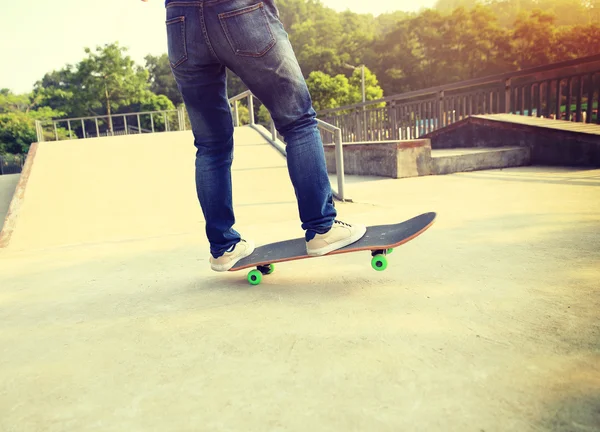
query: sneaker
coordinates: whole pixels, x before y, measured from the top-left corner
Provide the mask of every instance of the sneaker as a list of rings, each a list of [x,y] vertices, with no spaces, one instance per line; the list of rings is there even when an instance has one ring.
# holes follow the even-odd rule
[[[252,241],[241,240],[230,250],[218,258],[210,257],[211,269],[218,272],[224,272],[230,270],[237,262],[253,253],[255,246]]]
[[[362,238],[366,232],[366,227],[362,225],[352,225],[336,220],[330,230],[326,233],[322,234],[318,234],[311,240],[307,244],[307,253],[311,256],[321,256],[356,242]]]

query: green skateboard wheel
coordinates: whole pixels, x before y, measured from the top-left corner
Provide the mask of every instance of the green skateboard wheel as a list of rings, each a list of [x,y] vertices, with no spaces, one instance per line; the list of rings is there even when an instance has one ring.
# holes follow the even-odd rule
[[[248,281],[251,285],[258,285],[261,283],[262,277],[262,272],[256,269],[249,272],[247,277]]]
[[[372,258],[371,263],[372,267],[377,271],[382,271],[386,269],[387,267],[387,260],[385,256],[381,255],[377,255]]]

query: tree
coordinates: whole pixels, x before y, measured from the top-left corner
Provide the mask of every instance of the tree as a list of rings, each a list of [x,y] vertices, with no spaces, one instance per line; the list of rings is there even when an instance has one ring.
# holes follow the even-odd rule
[[[394,94],[594,54],[600,45],[600,0],[462,0],[438,1],[434,8],[412,13],[398,11],[377,16],[346,11],[339,13],[323,5],[320,0],[278,0],[279,16],[285,27],[298,58],[303,75],[308,81],[315,106],[319,111],[362,101],[360,68],[350,74],[345,64],[366,65],[366,100],[375,100],[386,94]],[[20,149],[34,138],[34,118],[102,116],[109,114],[172,110],[182,103],[166,54],[146,57],[144,67],[137,66],[117,42],[85,51],[85,57],[79,62],[45,74],[29,95],[15,95],[5,90],[0,91],[1,136],[4,148]],[[238,76],[227,70],[228,95],[232,97],[248,89]],[[262,122],[268,119],[268,112],[259,104],[255,104],[255,111]],[[150,127],[149,119],[143,117],[142,128]],[[240,108],[243,120],[247,115],[246,108]],[[156,117],[157,128],[163,120]]]
[[[317,71],[312,71],[307,80],[307,84],[312,97],[314,109],[318,111],[325,109],[333,108],[351,103],[350,98],[351,90],[349,80],[344,75],[340,74],[333,77],[323,72]]]
[[[540,10],[535,10],[529,14],[523,13],[516,20],[513,34],[514,58],[517,65],[521,68],[528,68],[550,63],[555,60],[556,32],[554,25],[555,17],[550,14]]]
[[[49,120],[62,114],[48,107],[39,106],[33,95],[15,95],[7,89],[2,89],[0,92],[0,154],[6,153],[21,154],[27,153],[31,143],[37,141],[37,136],[35,124],[35,120]],[[57,134],[62,137],[66,137],[67,131],[61,128],[57,128]],[[50,133],[54,134],[54,130]]]
[[[145,57],[146,65],[149,75],[150,90],[157,95],[165,95],[174,105],[179,105],[183,103],[182,97],[177,85],[170,66],[168,55],[166,53],[160,56],[155,56],[149,55]]]
[[[122,111],[132,104],[139,103],[149,90],[148,72],[136,64],[129,56],[125,55],[127,49],[119,46],[117,42],[96,48],[95,53],[89,48],[85,48],[86,57],[76,65],[68,65],[63,69],[46,74],[36,85],[34,89],[34,94],[43,100],[43,104],[60,111],[69,117],[77,117],[107,115]]]
[[[109,119],[109,130],[113,130],[111,114],[123,106],[131,105],[143,97],[148,85],[148,72],[136,65],[130,57],[124,55],[126,48],[119,47],[118,42],[96,48],[96,54],[89,48],[84,49],[88,57],[79,63],[77,73],[81,87],[80,93],[88,103],[88,107],[94,110],[96,114],[101,113],[106,113]]]
[[[376,100],[383,98],[384,93],[382,88],[379,85],[378,79],[372,71],[367,67],[364,68],[365,82],[365,97],[366,101]],[[351,104],[362,102],[362,73],[361,68],[355,68],[349,80],[350,88],[350,92],[349,99]]]
[[[557,61],[563,61],[596,54],[599,52],[600,42],[600,23],[594,23],[587,25],[564,26],[557,29],[555,35],[555,39],[561,43],[555,45],[555,54]]]
[[[457,8],[450,14],[445,15],[433,10],[427,10],[411,19],[400,22],[395,29],[377,42],[374,51],[381,54],[375,64],[375,69],[381,78],[382,86],[387,93],[399,93],[507,71],[511,68],[511,56],[512,52],[508,30],[500,28],[489,10],[482,6],[477,6],[468,10],[462,7]]]
[[[307,84],[313,100],[313,104],[316,111],[362,102],[362,77],[360,68],[356,68],[349,80],[346,76],[339,74],[334,77],[319,71],[312,72],[307,80]],[[375,100],[383,97],[383,91],[379,85],[376,77],[369,69],[365,67],[365,88],[366,100]]]

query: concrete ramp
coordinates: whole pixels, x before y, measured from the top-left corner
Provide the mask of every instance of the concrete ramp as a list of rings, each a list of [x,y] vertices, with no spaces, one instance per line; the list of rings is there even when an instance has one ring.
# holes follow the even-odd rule
[[[395,250],[384,273],[372,270],[368,252],[281,263],[259,286],[249,286],[244,272],[220,273],[212,272],[203,233],[166,236],[170,232],[185,232],[202,228],[193,187],[193,148],[189,133],[136,137],[39,146],[10,243],[21,247],[95,241],[103,235],[118,240],[127,237],[162,236],[131,241],[23,251],[0,250],[0,432],[96,432],[278,431],[575,432],[597,431],[600,420],[600,283],[600,170],[529,167],[402,179],[347,176],[352,203],[335,203],[342,221],[381,224],[399,221],[433,209],[439,215],[435,225],[422,236]],[[233,170],[234,198],[240,233],[259,244],[301,236],[295,201],[283,156],[249,130],[236,130],[236,157]]]
[[[194,171],[195,149],[191,132],[172,133],[39,143],[32,146],[23,175],[0,238],[0,247],[20,250],[147,238],[193,232],[204,232],[203,216],[196,197]],[[238,128],[236,132],[236,156],[243,156],[233,164],[243,176],[245,163],[254,163],[246,155],[252,154],[285,170],[285,160],[255,131],[249,128]],[[287,193],[293,198],[293,192],[284,188]],[[235,183],[244,183],[242,178]]]

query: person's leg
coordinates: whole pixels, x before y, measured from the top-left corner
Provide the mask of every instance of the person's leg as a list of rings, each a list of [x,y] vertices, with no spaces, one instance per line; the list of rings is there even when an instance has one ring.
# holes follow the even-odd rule
[[[233,228],[235,221],[232,200],[231,166],[233,158],[233,128],[232,117],[226,90],[226,69],[212,54],[204,40],[198,4],[174,1],[167,4],[167,17],[168,54],[172,70],[188,112],[197,150],[195,163],[197,195],[206,221],[206,234],[210,244],[211,262],[214,270],[221,270],[230,264],[231,256],[225,252],[233,250],[242,238]],[[252,247],[245,243],[235,253],[247,253]],[[225,257],[219,261],[214,258]]]
[[[220,61],[238,75],[270,112],[276,127],[285,139],[289,172],[297,199],[302,228],[306,230],[307,248],[310,254],[322,254],[354,242],[364,235],[364,228],[334,223],[337,214],[335,209],[325,161],[324,150],[309,92],[294,52],[281,22],[273,0],[264,0],[259,5],[253,0],[233,0],[222,2],[208,0],[204,5],[204,19],[211,48]],[[333,226],[336,231],[328,235],[326,241],[320,236],[314,245],[309,242],[319,234],[329,233]]]

